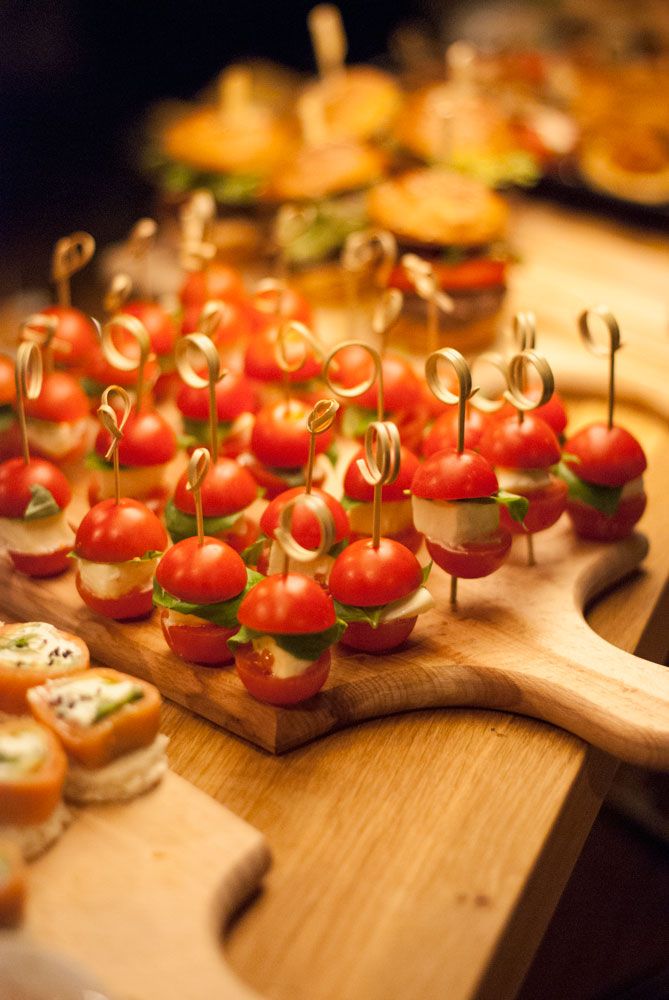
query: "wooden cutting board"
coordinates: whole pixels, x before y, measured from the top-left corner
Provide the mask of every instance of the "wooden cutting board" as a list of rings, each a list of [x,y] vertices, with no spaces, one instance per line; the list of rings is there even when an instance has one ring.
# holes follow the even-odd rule
[[[458,611],[448,608],[449,578],[436,568],[429,582],[438,607],[420,618],[414,633],[402,650],[380,657],[335,650],[330,678],[324,690],[306,705],[282,710],[261,704],[248,695],[231,668],[194,667],[179,660],[166,647],[155,615],[146,622],[120,624],[95,616],[79,601],[72,572],[51,581],[32,581],[12,573],[5,562],[0,570],[0,592],[5,610],[18,619],[44,619],[81,636],[88,643],[93,658],[155,683],[165,696],[273,753],[286,751],[326,733],[365,719],[418,708],[445,706],[473,706],[506,710],[539,718],[562,727],[626,761],[653,768],[669,768],[669,671],[618,649],[598,637],[583,620],[583,608],[588,601],[634,571],[646,555],[647,541],[641,533],[612,546],[577,541],[566,521],[535,538],[537,566],[527,566],[524,539],[516,539],[509,562],[496,574],[479,581],[460,581]]]
[[[156,789],[128,803],[89,806],[75,811],[74,821],[56,845],[29,867],[29,888],[25,926],[19,934],[50,951],[86,967],[113,997],[122,1000],[201,1000],[206,997],[228,1000],[257,1000],[258,995],[238,980],[225,964],[221,933],[231,914],[257,890],[271,859],[263,835],[171,771]]]

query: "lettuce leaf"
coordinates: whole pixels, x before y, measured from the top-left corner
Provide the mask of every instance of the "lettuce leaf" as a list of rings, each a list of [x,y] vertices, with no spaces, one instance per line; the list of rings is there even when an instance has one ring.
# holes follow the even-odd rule
[[[180,600],[163,589],[154,578],[153,597],[154,604],[182,614],[188,614],[195,615],[221,627],[231,629],[238,625],[237,617],[239,606],[243,598],[250,589],[265,578],[251,569],[247,569],[247,584],[240,594],[226,601],[204,605],[191,603]]]

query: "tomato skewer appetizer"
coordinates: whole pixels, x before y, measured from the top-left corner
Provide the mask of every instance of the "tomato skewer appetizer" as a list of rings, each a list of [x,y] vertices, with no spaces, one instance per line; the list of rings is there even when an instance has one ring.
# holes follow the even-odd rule
[[[509,386],[504,395],[516,407],[517,416],[492,422],[482,437],[479,446],[480,452],[495,466],[501,487],[527,498],[529,506],[522,524],[516,523],[507,512],[502,511],[502,520],[513,534],[526,533],[529,565],[534,565],[533,535],[554,525],[566,509],[567,487],[551,470],[560,460],[560,446],[554,431],[540,418],[529,412],[546,403],[553,391],[553,376],[546,360],[536,352],[527,350],[512,357],[508,367]],[[539,375],[542,385],[541,393],[531,398],[522,390],[527,365],[532,365]]]
[[[472,385],[470,369],[460,353],[452,349],[444,349],[431,354],[426,363],[426,375],[429,386],[437,397],[450,404],[457,402],[459,409],[459,431],[457,447],[436,452],[427,459],[415,474],[412,486],[414,517],[417,526],[425,534],[428,551],[437,564],[451,575],[451,605],[457,604],[457,581],[460,577],[472,579],[486,576],[496,571],[509,553],[512,539],[509,531],[500,521],[500,504],[508,504],[514,518],[521,520],[527,510],[527,501],[499,492],[497,479],[491,466],[483,456],[465,448],[465,408],[467,402],[477,390]],[[455,396],[440,375],[439,366],[442,361],[450,362],[458,375],[459,395]]]
[[[96,349],[98,342],[97,328],[91,318],[71,305],[70,278],[89,262],[95,251],[95,241],[89,233],[76,232],[59,240],[54,247],[52,262],[52,279],[56,285],[58,304],[41,310],[42,314],[57,321],[57,341],[54,347],[54,359],[56,367],[66,369],[78,374],[86,369],[89,356]]]
[[[68,566],[68,555],[72,548],[74,534],[65,517],[65,510],[71,499],[71,490],[67,479],[55,465],[45,460],[31,458],[30,454],[26,416],[26,400],[35,399],[39,394],[42,382],[42,358],[36,343],[21,343],[18,348],[15,373],[17,405],[22,446],[22,457],[10,459],[0,465],[0,535],[8,550],[15,569],[28,576],[41,577],[53,576],[63,572]]]
[[[431,609],[434,603],[424,584],[430,568],[423,570],[412,552],[396,540],[381,537],[381,507],[383,486],[393,482],[399,473],[400,449],[398,429],[390,422],[374,422],[368,429],[365,439],[365,458],[360,460],[360,472],[374,489],[372,536],[352,543],[336,559],[330,575],[329,588],[334,599],[338,615],[348,625],[341,640],[343,644],[362,651],[378,653],[394,649],[408,638],[416,624],[418,614]]]
[[[314,579],[301,574],[288,572],[288,560],[312,561],[315,550],[303,548],[290,534],[290,517],[296,504],[306,504],[318,519],[322,531],[316,558],[331,548],[335,529],[326,503],[316,496],[304,494],[290,501],[282,510],[280,526],[275,535],[286,555],[283,572],[266,577],[250,590],[240,605],[238,615],[241,629],[228,643],[234,651],[237,674],[251,695],[261,701],[278,706],[293,705],[309,699],[321,689],[329,674],[331,659],[330,648],[339,638],[345,626],[337,620],[333,600]]]
[[[628,431],[614,423],[615,388],[615,354],[621,345],[619,327],[611,313],[604,306],[583,312],[578,321],[582,338],[591,352],[609,359],[608,420],[587,425],[565,443],[565,454],[558,471],[568,487],[567,511],[578,536],[588,539],[602,541],[614,541],[627,537],[643,514],[647,502],[642,476],[647,464],[643,448]],[[595,343],[590,326],[591,318],[596,316],[604,322],[609,336],[609,348],[601,348]]]
[[[131,408],[128,394],[120,386],[110,386],[105,392],[98,413],[101,421],[110,434],[111,442],[105,458],[113,460],[114,476],[114,497],[97,502],[88,512],[77,529],[73,554],[77,562],[76,586],[82,599],[94,612],[113,619],[126,620],[147,617],[152,611],[152,582],[156,565],[168,543],[167,533],[156,515],[144,504],[132,498],[121,497],[118,449]],[[112,393],[118,394],[122,403],[121,415],[108,403]]]
[[[232,662],[234,656],[226,643],[239,629],[237,614],[241,601],[252,586],[263,578],[247,568],[238,553],[221,539],[205,535],[202,490],[209,471],[210,458],[208,450],[200,447],[192,455],[187,472],[187,487],[193,495],[197,533],[178,542],[164,554],[157,566],[153,600],[160,609],[161,627],[166,641],[174,653],[186,661],[213,666]]]

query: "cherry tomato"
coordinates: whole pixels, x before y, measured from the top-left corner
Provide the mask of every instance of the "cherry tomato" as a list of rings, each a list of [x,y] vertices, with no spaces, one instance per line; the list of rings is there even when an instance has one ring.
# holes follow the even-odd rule
[[[262,382],[281,382],[286,378],[292,383],[303,383],[318,377],[322,370],[322,363],[311,350],[307,352],[304,363],[295,371],[285,374],[280,367],[276,358],[276,345],[278,329],[275,325],[255,335],[247,348],[244,359],[244,371],[247,376]],[[302,355],[302,344],[294,346],[289,341],[285,347],[288,359],[295,357],[295,364]]]
[[[249,317],[248,307],[241,303],[230,301],[226,301],[222,303],[224,307],[221,311],[221,317],[216,327],[210,335],[213,342],[219,347],[227,346],[246,341],[252,334],[252,323]],[[185,308],[182,323],[182,333],[186,334],[199,331],[201,325],[202,305],[196,304]]]
[[[592,507],[577,500],[567,500],[567,511],[576,532],[581,538],[598,541],[611,542],[628,537],[643,514],[647,503],[646,495],[642,492],[621,501],[615,515],[608,516]]]
[[[556,391],[546,403],[531,411],[535,416],[540,418],[551,427],[558,438],[562,435],[567,424],[568,418],[564,402]],[[517,420],[517,411],[510,403],[506,403],[497,412],[489,416],[490,421],[502,420],[515,415]],[[530,387],[528,391],[528,397],[533,398],[533,391]]]
[[[419,551],[423,541],[423,534],[417,531],[413,524],[409,524],[405,529],[395,532],[384,532],[386,537],[401,544],[415,554]],[[353,542],[368,538],[371,536],[355,532],[351,532],[350,541]],[[407,504],[410,505],[410,500],[407,500]]]
[[[561,452],[560,446],[554,431],[540,418],[535,416],[534,412],[528,412],[521,421],[515,416],[492,422],[488,425],[479,442],[479,451],[495,466],[514,469],[546,469],[560,461]]]
[[[257,483],[249,472],[232,459],[222,458],[211,465],[201,486],[202,508],[205,517],[217,517],[226,516],[245,509],[257,499],[258,493]],[[188,477],[186,471],[180,478],[177,484],[174,497],[175,505],[185,513],[194,515],[196,510],[193,494],[188,488]]]
[[[256,292],[252,298],[249,308],[249,316],[254,332],[260,332],[266,329],[269,324],[276,324],[278,314],[282,320],[296,320],[310,327],[313,319],[312,309],[308,301],[298,292],[292,288],[287,288],[280,291],[268,290]]]
[[[87,560],[106,563],[123,562],[143,555],[149,551],[164,551],[168,543],[166,530],[157,517],[143,503],[123,496],[117,503],[112,499],[103,500],[90,509],[84,517],[77,530],[74,547],[76,555]]]
[[[166,419],[156,410],[150,407],[143,407],[138,414],[133,410],[125,425],[118,449],[119,461],[122,466],[136,467],[166,464],[173,458],[177,449],[176,433]],[[96,436],[95,449],[100,456],[105,455],[111,443],[111,433],[102,427]]]
[[[283,479],[278,471],[270,469],[259,462],[252,460],[246,466],[253,476],[258,486],[264,491],[266,499],[273,500],[288,488],[287,482]],[[324,475],[322,471],[316,470],[314,474],[313,484],[320,486],[324,480]]]
[[[394,482],[382,487],[382,500],[386,502],[406,500],[414,475],[420,464],[416,455],[403,445],[400,452],[400,469],[398,477]],[[367,483],[361,473],[357,463],[359,459],[363,458],[365,453],[362,447],[350,461],[345,474],[343,487],[345,495],[351,499],[366,502],[372,502],[374,494],[374,487]]]
[[[422,570],[414,554],[396,541],[381,537],[379,546],[375,549],[370,538],[351,543],[336,559],[330,573],[329,588],[333,598],[341,603],[359,607],[370,607],[382,605],[405,598],[422,585]]]
[[[71,550],[69,546],[52,552],[36,555],[8,550],[15,569],[26,576],[38,578],[55,576],[61,574],[69,568],[70,562],[68,556]]]
[[[34,485],[41,485],[50,491],[58,507],[62,510],[69,504],[72,495],[68,481],[60,470],[50,462],[39,458],[33,458],[26,464],[22,458],[12,458],[0,465],[0,516],[22,518],[32,498],[30,487]]]
[[[240,623],[265,634],[309,634],[324,631],[335,625],[336,621],[333,601],[314,580],[297,573],[271,575],[261,581],[246,594],[240,605],[238,617]]]
[[[62,371],[55,371],[44,374],[40,394],[35,400],[25,400],[25,412],[28,417],[55,422],[66,422],[71,423],[87,417],[89,413],[89,401],[79,382],[69,373]]]
[[[473,499],[490,496],[498,491],[497,478],[490,464],[481,454],[468,450],[459,453],[454,449],[435,452],[417,469],[412,482],[412,492],[418,497],[430,500],[450,500]]]
[[[249,645],[239,649],[235,657],[237,672],[242,682],[251,695],[262,702],[278,706],[285,706],[301,703],[314,696],[322,687],[327,679],[330,669],[331,655],[328,649],[301,674],[285,678],[276,677],[270,673],[271,666],[267,666],[267,661]]]
[[[463,291],[501,286],[505,286],[506,280],[507,262],[488,258],[475,258],[455,264],[450,264],[433,259],[430,261],[440,288],[447,291]],[[404,268],[396,265],[391,275],[389,284],[407,293],[414,293],[415,289]]]
[[[280,402],[262,408],[257,414],[251,438],[251,448],[257,459],[271,468],[297,469],[306,465],[309,454],[309,432],[307,426],[307,418],[311,409],[306,403],[292,399],[288,402]],[[333,440],[333,430],[329,429],[316,437],[316,454],[326,452]]]
[[[320,541],[319,521],[307,506],[299,504],[293,508],[291,523],[291,532],[298,543],[308,549],[317,549]],[[296,497],[305,495],[305,488],[301,486],[286,490],[274,499],[264,511],[260,521],[260,526],[267,538],[273,538],[275,530],[278,526],[281,514],[286,505]],[[311,494],[323,500],[327,505],[333,517],[335,528],[335,545],[349,536],[349,523],[347,514],[339,502],[328,493],[315,487]]]
[[[422,382],[408,361],[400,355],[389,353],[384,356],[382,364],[385,413],[407,413],[421,406],[423,399]],[[344,388],[350,388],[369,378],[373,369],[372,359],[363,347],[352,346],[344,348],[337,353],[332,365],[333,379]],[[360,407],[377,411],[378,387],[375,383],[366,392],[355,399],[355,404]]]
[[[215,387],[217,421],[232,422],[244,412],[256,413],[260,407],[260,401],[257,389],[251,381],[240,373],[229,373]],[[182,383],[176,399],[176,404],[183,416],[191,420],[209,421],[209,388],[197,389]]]
[[[435,421],[422,443],[422,452],[424,456],[428,457],[438,451],[456,448],[458,441],[458,407],[454,406],[443,412]],[[475,450],[489,421],[489,416],[472,407],[468,407],[465,423],[464,447],[471,450]]]
[[[134,590],[118,598],[101,598],[89,591],[82,582],[78,572],[75,581],[79,595],[87,606],[95,613],[114,620],[133,620],[148,617],[153,609],[152,591],[149,589],[144,591]]]
[[[160,622],[163,634],[168,645],[175,654],[185,661],[206,665],[222,665],[233,661],[234,657],[227,645],[227,640],[237,632],[238,628],[226,629],[211,623],[196,625],[167,625],[168,609],[161,609]]]
[[[183,601],[194,604],[207,605],[229,600],[239,595],[247,585],[246,568],[239,554],[223,541],[205,536],[204,543],[200,544],[197,537],[193,536],[182,540],[167,550],[160,560],[156,572],[156,580],[164,590]]]
[[[85,363],[85,371],[87,379],[97,387],[99,396],[107,385],[116,384],[128,389],[132,388],[136,385],[138,377],[138,370],[124,371],[112,366],[107,360],[101,348],[98,343],[87,355]],[[139,348],[136,342],[124,331],[120,330],[115,336],[115,341],[124,354],[131,359],[136,359],[139,355]],[[160,373],[158,362],[155,357],[149,359],[144,367],[144,379],[146,385],[153,385]]]
[[[221,535],[214,536],[219,537],[237,552],[241,553],[247,548],[255,543],[260,533],[258,524],[249,517],[243,517],[234,529]]]
[[[404,618],[381,624],[376,628],[365,622],[355,622],[349,623],[340,640],[342,644],[354,649],[370,653],[380,653],[396,649],[406,640],[413,630],[417,621],[417,617]]]
[[[177,327],[173,317],[160,303],[144,300],[136,300],[125,303],[119,312],[134,316],[140,320],[146,329],[149,336],[152,351],[159,357],[170,355],[174,348],[177,336]]]
[[[426,538],[426,546],[431,557],[437,565],[452,576],[467,579],[475,579],[487,576],[499,569],[507,556],[511,547],[512,535],[501,526],[496,534],[458,548],[449,548]]]
[[[531,490],[519,489],[514,492],[525,497],[529,500],[529,507],[522,524],[512,519],[504,506],[500,511],[500,523],[506,527],[512,534],[532,534],[545,530],[555,524],[566,508],[568,487],[564,481],[550,474],[550,483],[544,487],[537,490]]]
[[[41,313],[58,318],[58,324],[53,354],[55,364],[61,368],[81,370],[87,368],[87,360],[93,351],[97,350],[99,346],[98,334],[95,326],[89,317],[80,310],[70,307],[54,305],[43,309]]]
[[[14,363],[12,359],[6,355],[0,353],[0,406],[5,406],[13,404],[16,397],[16,392],[14,368]]]
[[[647,466],[644,451],[634,437],[622,427],[614,426],[610,428],[604,423],[594,423],[584,428],[569,439],[565,446],[565,452],[577,457],[578,461],[567,460],[567,464],[577,476],[586,482],[609,487],[619,487],[641,475]]]
[[[246,294],[241,273],[233,267],[217,262],[212,262],[203,270],[194,272],[188,275],[182,287],[180,295],[184,307],[197,306],[201,310],[207,301],[218,299],[225,301],[240,302],[245,300]]]

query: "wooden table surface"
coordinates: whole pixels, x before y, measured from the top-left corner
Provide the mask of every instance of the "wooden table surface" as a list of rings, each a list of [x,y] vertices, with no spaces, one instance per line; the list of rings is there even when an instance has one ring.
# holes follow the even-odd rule
[[[328,737],[281,757],[272,757],[170,704],[165,707],[164,729],[171,737],[171,766],[264,832],[275,857],[263,891],[230,928],[225,947],[232,967],[263,995],[279,1000],[370,1000],[485,997],[503,1000],[516,992],[615,772],[616,762],[562,731],[524,718],[472,710],[423,711],[368,723]],[[524,261],[516,269],[509,306],[534,309],[546,335],[576,339],[573,320],[582,307],[606,301],[618,315],[626,341],[640,334],[665,357],[667,346],[667,241],[534,203],[516,206],[515,243]],[[669,485],[669,430],[664,419],[621,404],[617,416],[644,440],[650,463],[647,484],[650,505],[642,526],[652,541],[645,572],[592,609],[591,621],[600,633],[620,647],[649,656],[665,656],[669,641],[661,613],[649,614],[661,598],[669,553],[669,528],[664,497]],[[572,427],[604,411],[601,402],[571,401]]]

